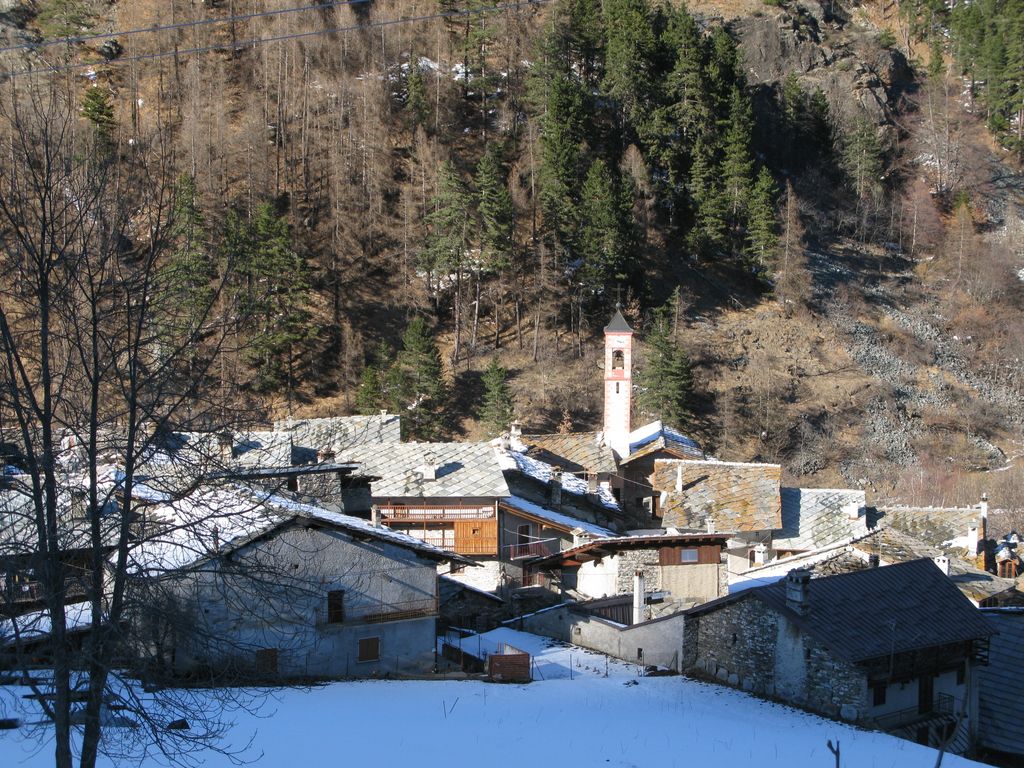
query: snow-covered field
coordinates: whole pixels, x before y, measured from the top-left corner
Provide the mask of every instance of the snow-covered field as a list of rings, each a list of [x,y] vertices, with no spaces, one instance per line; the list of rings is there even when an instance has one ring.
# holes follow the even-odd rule
[[[472,681],[368,681],[335,683],[308,690],[282,690],[260,715],[238,714],[231,738],[238,748],[253,740],[246,755],[262,766],[301,768],[342,765],[409,766],[438,767],[472,763],[507,768],[570,762],[581,767],[693,766],[730,757],[746,765],[832,768],[834,760],[825,743],[839,741],[843,768],[932,768],[937,757],[935,751],[879,733],[859,730],[730,690],[677,677],[641,677],[637,667],[524,633],[501,628],[482,637],[482,647],[504,642],[536,655],[535,682],[526,685],[494,684]],[[0,731],[0,766],[41,768],[52,764],[52,750],[22,740],[17,731]],[[954,768],[979,764],[947,755],[942,765]],[[216,767],[232,765],[226,756],[210,755],[203,765]],[[476,638],[466,641],[466,650],[475,650]]]

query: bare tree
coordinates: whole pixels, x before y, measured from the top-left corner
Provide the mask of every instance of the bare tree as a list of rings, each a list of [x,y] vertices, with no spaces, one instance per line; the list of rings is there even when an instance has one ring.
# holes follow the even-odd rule
[[[33,654],[17,631],[13,664],[24,671],[46,722],[52,724],[56,766],[94,766],[98,754],[118,752],[104,731],[105,706],[112,700],[122,700],[128,687],[117,672],[124,660],[132,550],[137,539],[139,472],[156,436],[173,423],[217,424],[230,415],[204,396],[219,389],[212,372],[225,325],[214,315],[224,275],[205,284],[172,265],[173,198],[168,156],[161,132],[124,141],[110,115],[82,117],[70,86],[19,88],[12,80],[0,108],[0,267],[5,275],[0,294],[0,435],[20,473],[8,480],[4,493],[6,533],[15,540],[1,550],[8,568],[24,567],[45,624],[50,667],[41,679],[26,675]],[[131,744],[136,758],[155,746],[172,760],[217,742],[216,708],[206,707],[208,727],[189,731],[166,730],[168,723],[183,716],[182,707],[196,707],[196,695],[178,699],[153,697],[133,740],[146,733],[152,738]],[[83,624],[90,628],[83,637],[74,630]],[[72,611],[71,597],[83,598]]]

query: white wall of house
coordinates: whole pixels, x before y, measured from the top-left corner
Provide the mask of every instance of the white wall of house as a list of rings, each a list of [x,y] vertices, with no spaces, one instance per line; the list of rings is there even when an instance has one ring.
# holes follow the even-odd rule
[[[579,566],[576,578],[576,590],[586,597],[593,598],[600,598],[617,594],[617,588],[620,560],[619,556],[610,556],[605,558],[584,563]]]
[[[413,551],[378,540],[356,541],[337,530],[295,527],[283,529],[235,553],[230,562],[218,561],[202,569],[181,574],[175,579],[183,621],[176,628],[175,667],[180,671],[205,665],[226,671],[248,672],[256,667],[257,651],[276,650],[278,675],[306,677],[371,676],[395,672],[425,672],[433,666],[436,620],[437,576],[434,562],[420,559]],[[328,593],[342,590],[343,616],[328,614]]]
[[[567,606],[560,606],[523,617],[507,624],[516,628],[569,642],[629,662],[661,666],[681,672],[683,636],[683,614],[679,614],[631,626],[626,626],[597,617],[571,612]]]
[[[488,592],[494,592],[503,584],[503,574],[504,570],[501,562],[496,559],[477,559],[478,567],[468,567],[455,571],[450,571],[448,564],[438,566],[438,572],[448,576],[454,580],[472,587]]]

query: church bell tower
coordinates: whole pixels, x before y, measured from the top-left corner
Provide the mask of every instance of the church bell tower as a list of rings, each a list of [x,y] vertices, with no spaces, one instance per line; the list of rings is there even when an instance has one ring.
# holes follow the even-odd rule
[[[605,339],[604,388],[604,439],[621,461],[629,455],[629,435],[631,431],[631,420],[632,388],[631,375],[633,330],[622,316],[619,306],[617,305],[615,314],[604,330]]]

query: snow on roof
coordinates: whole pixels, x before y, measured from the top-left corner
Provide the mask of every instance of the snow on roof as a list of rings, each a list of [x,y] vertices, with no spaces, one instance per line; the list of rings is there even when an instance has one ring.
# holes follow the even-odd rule
[[[48,609],[26,613],[12,618],[0,620],[0,647],[6,647],[18,641],[36,640],[49,635],[52,625],[51,617]],[[65,621],[68,632],[90,628],[92,623],[90,602],[82,602],[65,605]]]
[[[500,498],[509,495],[509,490],[494,450],[489,443],[467,442],[448,442],[356,445],[341,452],[337,459],[361,463],[363,473],[379,478],[371,483],[372,495],[376,498]],[[433,468],[432,480],[428,469]]]
[[[699,445],[694,440],[675,429],[664,424],[660,419],[633,430],[629,435],[629,453],[633,454],[645,446],[661,439],[667,447],[676,446],[689,455],[702,459],[704,455]]]
[[[613,531],[546,508],[516,496],[512,496],[502,501],[503,504],[549,522],[569,531],[580,529],[589,534],[601,538],[612,537],[616,535]]]
[[[383,527],[375,527],[370,522],[239,484],[228,484],[218,487],[205,487],[177,501],[155,505],[147,510],[147,525],[152,521],[154,532],[147,528],[145,537],[134,545],[130,553],[132,565],[135,570],[153,575],[185,568],[203,560],[229,551],[290,521],[300,517],[328,524],[351,533],[368,536],[411,549],[437,559],[452,559],[458,556],[405,534]]]
[[[499,464],[504,471],[517,471],[544,483],[550,482],[552,473],[556,468],[552,465],[526,455],[518,451],[495,448]],[[618,511],[620,507],[611,492],[605,485],[599,485],[595,492],[591,492],[587,481],[569,472],[561,472],[561,482],[563,491],[581,496],[589,495],[597,498],[603,506]]]

